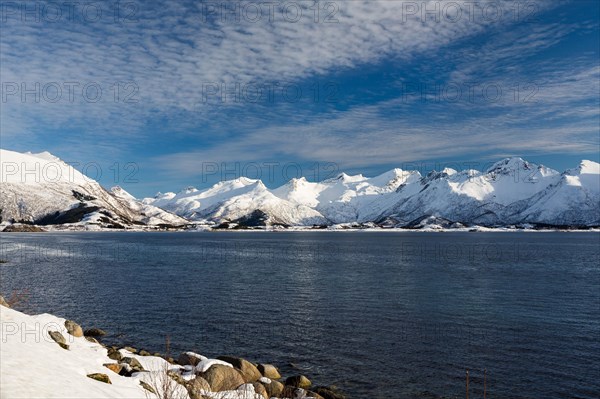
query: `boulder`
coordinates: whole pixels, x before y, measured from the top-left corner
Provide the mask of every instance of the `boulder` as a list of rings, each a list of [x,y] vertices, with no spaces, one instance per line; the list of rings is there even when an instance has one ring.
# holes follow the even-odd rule
[[[144,350],[140,350],[139,355],[142,356],[151,356],[151,355],[148,351]]]
[[[293,376],[286,379],[285,385],[288,386],[296,387],[306,389],[310,388],[312,384],[310,380],[306,377],[303,375],[296,375],[298,376]]]
[[[210,384],[203,378],[198,376],[187,383],[187,387],[188,393],[191,399],[204,399],[203,392],[210,392],[211,388]]]
[[[177,363],[183,366],[189,365],[196,366],[202,360],[202,356],[192,352],[183,352],[179,357],[177,361]]]
[[[254,397],[255,393],[256,393],[253,384],[247,383],[240,385],[237,389],[237,391],[242,392],[244,393],[242,395],[244,398],[249,397]]]
[[[91,378],[98,381],[109,384],[111,384],[111,382],[109,378],[106,374],[98,373],[94,373],[92,374],[88,374],[87,377]]]
[[[128,364],[124,363],[120,363],[119,366],[121,366],[121,371],[120,369],[119,375],[127,377],[131,377],[134,372],[137,372]]]
[[[156,392],[154,388],[147,383],[145,382],[140,380],[140,385],[145,389],[153,394],[157,395],[156,394]]]
[[[282,397],[287,398],[298,399],[302,399],[306,397],[307,396],[307,392],[305,389],[291,386],[285,386],[282,393],[281,394]]]
[[[76,337],[83,337],[83,331],[81,327],[78,324],[71,320],[66,320],[64,324],[69,334]]]
[[[137,354],[137,349],[136,349],[132,347],[127,346],[123,348],[121,348],[135,354],[136,352]]]
[[[98,344],[100,343],[94,338],[90,336],[85,336],[85,339],[90,342]]]
[[[256,382],[262,375],[256,366],[248,361],[242,358],[227,356],[220,356],[216,359],[224,361],[233,365],[241,374],[244,379],[244,382],[249,383]]]
[[[268,393],[265,387],[262,383],[258,382],[256,382],[252,383],[253,386],[256,394],[258,394],[262,396],[266,399],[268,399],[271,397]]]
[[[270,364],[258,364],[257,368],[262,375],[262,376],[266,377],[270,379],[274,379],[276,380],[281,378],[281,376],[277,368],[274,366]]]
[[[239,371],[231,367],[228,367],[223,365],[215,364],[208,369],[205,373],[201,373],[201,377],[205,379],[209,384],[212,391],[217,392],[228,390],[234,390],[245,382]]]
[[[70,347],[66,344],[66,340],[64,337],[60,332],[56,331],[48,331],[49,336],[60,346],[64,349],[68,350],[69,348]]]
[[[120,361],[123,357],[120,351],[114,347],[108,348],[108,352],[107,355],[110,359],[118,361]]]
[[[137,371],[144,371],[144,369],[140,362],[136,359],[131,357],[124,357],[121,359],[121,363],[123,363],[127,364]]]
[[[306,392],[306,396],[311,398],[318,399],[325,399],[322,396],[315,392],[310,390]]]
[[[330,387],[318,387],[314,388],[314,392],[320,395],[325,399],[346,399],[346,396],[337,389],[337,387],[332,386]]]
[[[106,363],[102,365],[117,374],[120,374],[122,370],[123,366],[117,363]]]
[[[84,331],[84,336],[89,337],[97,337],[104,336],[107,334],[104,330],[97,328],[92,328]]]
[[[5,307],[10,308],[9,304],[7,303],[3,297],[4,296],[0,296],[0,306],[4,306]]]
[[[281,395],[284,389],[284,385],[278,381],[273,380],[269,382],[271,383],[262,383],[263,387],[264,386],[269,397],[281,397]]]
[[[168,370],[167,373],[168,376],[172,379],[178,384],[186,386],[186,381],[182,376],[179,371],[173,370]]]
[[[272,380],[266,377],[262,377],[257,381],[264,384],[269,384],[273,381]]]

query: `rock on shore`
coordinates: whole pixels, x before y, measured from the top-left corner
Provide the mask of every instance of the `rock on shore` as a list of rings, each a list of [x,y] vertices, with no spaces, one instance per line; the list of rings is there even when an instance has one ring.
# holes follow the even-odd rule
[[[213,359],[191,352],[185,352],[178,358],[179,364],[169,362],[162,357],[149,355],[145,350],[135,354],[133,348],[106,347],[84,335],[83,330],[77,323],[47,314],[31,316],[3,306],[0,310],[0,321],[3,325],[0,350],[0,360],[2,396],[13,399],[38,397],[51,398],[78,397],[147,399],[162,395],[165,389],[170,392],[169,397],[180,399],[261,399],[280,398],[301,399],[305,398],[344,399],[340,393],[326,388],[314,388],[306,376],[289,376],[284,381],[275,366],[268,364],[256,364],[238,357],[224,356]]]

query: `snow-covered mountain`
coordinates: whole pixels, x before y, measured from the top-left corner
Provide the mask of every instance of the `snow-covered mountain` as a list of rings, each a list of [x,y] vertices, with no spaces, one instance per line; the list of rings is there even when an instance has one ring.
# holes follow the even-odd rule
[[[553,225],[589,225],[600,226],[600,164],[583,160],[577,168],[566,171],[555,184],[550,185],[531,198],[529,205],[523,213],[525,220],[535,223],[543,223]]]
[[[343,173],[335,178],[316,183],[309,182],[304,178],[294,179],[283,186],[273,190],[274,194],[295,204],[299,204],[311,207],[318,211],[331,222],[335,223],[360,222],[371,221],[370,215],[376,214],[383,199],[388,197],[403,184],[409,184],[419,180],[421,176],[419,172],[410,172],[394,169],[381,175],[371,178],[367,178],[361,175],[350,176]]]
[[[194,188],[188,188],[176,194],[172,193],[162,194],[153,199],[144,199],[143,203],[160,207],[192,220],[218,223],[225,222],[242,222],[246,225],[261,225],[265,222],[271,225],[284,225],[289,226],[326,224],[327,220],[317,211],[306,205],[293,203],[277,196],[273,193],[259,180],[242,178],[236,180],[221,182],[204,191],[199,191]]]
[[[47,152],[36,154],[0,150],[1,181],[0,188],[0,222],[19,222],[34,223],[38,225],[61,225],[111,227],[174,225],[181,225],[188,222],[183,218],[151,205],[143,204],[118,187],[109,192],[98,184],[58,158]]]
[[[600,227],[600,164],[590,161],[582,161],[579,167],[561,173],[541,165],[536,165],[519,158],[508,158],[496,163],[486,171],[445,169],[422,176],[419,172],[394,169],[375,177],[341,175],[321,182],[309,182],[305,178],[293,179],[282,186],[271,190],[259,180],[244,178],[221,182],[205,190],[189,187],[177,193],[159,193],[153,198],[138,200],[118,186],[108,191],[49,153],[33,154],[0,150],[2,173],[0,196],[0,216],[4,222],[23,221],[40,224],[96,225],[102,227],[137,226],[179,226],[191,222],[197,224],[246,227],[265,226],[324,226],[338,224],[373,224],[386,227],[417,228],[434,225],[448,227],[477,225],[491,227],[515,225],[532,225],[566,227]]]
[[[490,226],[523,223],[525,219],[522,213],[529,205],[528,199],[560,180],[560,174],[551,169],[526,162],[520,158],[509,158],[496,163],[484,173],[473,170],[458,172],[451,170],[440,172],[432,172],[414,184],[403,187],[394,194],[391,206],[381,212],[378,218],[394,225],[406,225],[425,216],[434,216],[465,224],[474,224]]]
[[[493,227],[526,224],[571,227],[600,226],[600,202],[599,198],[600,166],[595,162],[583,161],[579,168],[561,173],[547,167],[530,163],[520,158],[507,158],[495,164],[485,172],[473,170],[457,171],[449,168],[423,176],[419,172],[394,169],[373,178],[341,174],[335,178],[319,182],[309,182],[305,178],[293,179],[279,188],[269,190],[260,181],[243,178],[219,183],[203,192],[190,187],[178,193],[159,194],[154,198],[146,198],[142,202],[157,206],[195,221],[234,222],[258,214],[274,223],[296,226],[325,225],[351,223],[375,223],[382,226],[411,228],[434,224],[446,226],[477,225]]]

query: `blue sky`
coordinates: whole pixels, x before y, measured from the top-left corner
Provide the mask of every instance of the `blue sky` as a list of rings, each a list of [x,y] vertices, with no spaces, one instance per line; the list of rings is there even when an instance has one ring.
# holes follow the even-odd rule
[[[342,172],[374,175],[396,167],[426,171],[449,166],[481,169],[502,157],[517,156],[561,170],[576,166],[582,158],[599,161],[600,131],[600,10],[598,1],[511,1],[439,2],[438,1],[328,1],[248,2],[121,2],[118,11],[113,2],[81,2],[74,6],[55,2],[1,2],[0,65],[2,87],[0,147],[20,151],[50,151],[107,186],[119,184],[136,196],[149,196],[158,191],[177,191],[185,186],[205,187],[219,180],[243,174],[261,178],[271,188],[301,174],[314,181]]]

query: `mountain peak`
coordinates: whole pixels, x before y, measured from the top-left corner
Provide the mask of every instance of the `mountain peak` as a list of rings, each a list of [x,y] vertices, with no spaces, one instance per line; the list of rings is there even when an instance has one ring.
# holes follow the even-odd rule
[[[120,198],[127,199],[135,199],[134,197],[121,187],[117,185],[111,188],[111,192],[116,196]]]
[[[58,162],[62,160],[61,159],[47,151],[44,151],[39,153],[25,152],[25,154],[29,155],[48,161]]]
[[[583,160],[580,162],[579,169],[581,174],[600,174],[600,164],[596,162],[588,160]]]
[[[198,189],[192,186],[189,186],[179,191],[181,192],[178,193],[183,194],[188,194],[193,193],[198,191]]]
[[[449,176],[457,174],[457,171],[454,169],[446,167],[441,172]]]
[[[520,157],[509,157],[497,162],[491,167],[487,171],[487,173],[498,173],[500,174],[513,173],[518,170],[531,170],[538,166],[537,165],[531,164]]]
[[[365,178],[362,174],[354,175],[349,175],[343,172],[339,174],[338,174],[336,178],[332,180],[338,180],[347,183],[359,182],[365,180]]]

